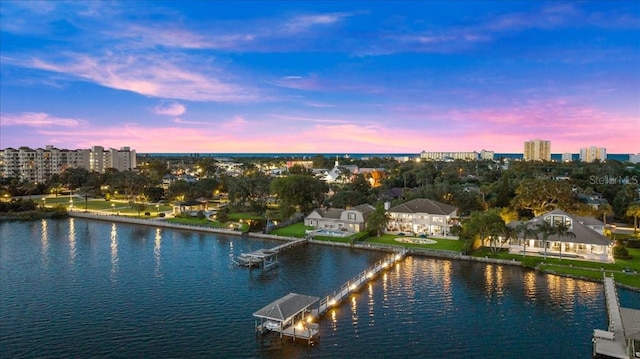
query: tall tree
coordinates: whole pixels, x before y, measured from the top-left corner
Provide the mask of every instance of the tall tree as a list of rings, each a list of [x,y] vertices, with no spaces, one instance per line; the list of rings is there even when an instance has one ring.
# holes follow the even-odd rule
[[[325,194],[328,190],[327,184],[313,177],[305,175],[290,175],[286,177],[280,177],[272,180],[270,187],[273,194],[277,195],[279,201],[283,209],[283,213],[287,216],[291,215],[297,209],[304,213],[308,213],[313,208],[318,206],[323,200]]]
[[[566,209],[570,207],[575,200],[571,190],[571,186],[568,181],[563,181],[544,179],[525,179],[520,184],[516,190],[516,195],[513,199],[512,203],[515,208],[530,210],[536,216],[555,209]]]
[[[371,232],[377,233],[377,236],[380,237],[382,232],[384,231],[388,223],[389,218],[384,208],[383,204],[378,204],[373,212],[369,214],[367,222],[367,229]]]
[[[538,234],[535,228],[531,226],[529,222],[520,222],[516,227],[516,233],[522,235],[523,245],[523,257],[526,257],[526,244],[529,239],[533,239],[538,240],[537,234]]]
[[[636,203],[631,205],[630,205],[625,212],[626,216],[635,218],[634,219],[634,233],[636,233],[638,229],[638,219],[640,216],[640,203]]]

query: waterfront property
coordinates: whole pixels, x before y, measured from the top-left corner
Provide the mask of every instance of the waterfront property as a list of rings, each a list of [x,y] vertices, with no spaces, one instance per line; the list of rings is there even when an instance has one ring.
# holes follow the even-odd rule
[[[363,204],[348,209],[330,208],[327,209],[321,208],[314,209],[309,215],[305,217],[304,222],[305,226],[311,226],[317,229],[326,229],[347,231],[353,233],[362,231],[366,229],[366,222],[368,217],[376,208],[368,204]]]
[[[132,224],[108,221],[110,217],[124,220],[123,216],[101,216],[101,221],[74,217],[65,219],[21,222],[13,221],[0,222],[0,279],[2,283],[0,333],[0,357],[58,358],[115,357],[193,358],[361,357],[364,349],[371,358],[463,358],[472,353],[474,358],[588,358],[592,351],[591,340],[594,327],[606,329],[607,320],[601,283],[546,275],[515,266],[434,258],[412,255],[368,281],[318,321],[322,346],[288,345],[275,335],[254,336],[254,311],[291,292],[324,297],[385,256],[382,252],[328,245],[300,245],[279,254],[280,269],[260,275],[250,275],[229,265],[229,255],[283,244],[267,236],[243,237],[237,232],[185,226],[130,218]],[[639,309],[640,293],[618,289],[621,306]],[[481,337],[469,327],[484,328]]]
[[[418,198],[390,208],[388,210],[389,219],[386,231],[391,233],[406,232],[421,235],[450,235],[451,231],[451,227],[457,223],[457,208],[453,206],[433,200],[422,198]]]
[[[552,225],[564,223],[574,236],[564,236],[553,233],[548,236],[546,244],[540,233],[537,238],[523,238],[520,234],[517,238],[509,240],[509,253],[522,254],[526,249],[526,254],[554,256],[609,263],[614,261],[612,252],[613,242],[592,227],[598,227],[597,223],[581,221],[581,217],[575,217],[561,210],[557,209],[531,219],[527,223],[531,228],[535,228],[545,221]],[[510,227],[515,228],[522,222],[516,221],[509,223]]]
[[[628,359],[635,358],[640,358],[640,310],[621,307],[618,298],[613,277],[604,277],[604,285],[605,297],[609,322],[609,326],[608,330],[595,329],[593,335],[593,354],[610,358]]]

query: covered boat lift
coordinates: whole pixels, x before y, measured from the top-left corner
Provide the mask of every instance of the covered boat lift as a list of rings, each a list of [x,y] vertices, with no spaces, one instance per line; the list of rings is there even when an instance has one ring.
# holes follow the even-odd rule
[[[310,322],[314,318],[310,315],[312,311],[310,308],[319,301],[319,297],[310,296],[293,293],[290,293],[285,296],[271,303],[259,310],[253,313],[253,316],[260,319],[259,324],[256,320],[256,333],[262,333],[273,331],[279,333],[280,337],[288,336],[295,340],[296,338],[305,339],[310,343],[319,335],[318,324]]]

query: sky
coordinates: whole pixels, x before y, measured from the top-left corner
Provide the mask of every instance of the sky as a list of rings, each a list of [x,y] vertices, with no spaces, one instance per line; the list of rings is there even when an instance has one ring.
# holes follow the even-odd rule
[[[551,141],[552,153],[577,152],[585,146],[605,147],[608,153],[640,153],[640,1],[567,2],[553,1],[390,1],[326,2],[282,1],[262,2],[240,1],[1,1],[0,6],[0,147],[83,149],[98,145],[107,148],[130,147],[140,153],[419,153],[423,151],[494,151],[498,153],[522,153],[525,141],[539,138]]]

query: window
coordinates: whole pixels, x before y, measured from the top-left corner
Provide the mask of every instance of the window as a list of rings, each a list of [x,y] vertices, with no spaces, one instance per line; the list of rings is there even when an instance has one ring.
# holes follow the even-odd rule
[[[353,221],[357,220],[356,219],[356,214],[354,213],[348,213],[348,220]]]

